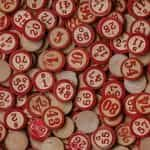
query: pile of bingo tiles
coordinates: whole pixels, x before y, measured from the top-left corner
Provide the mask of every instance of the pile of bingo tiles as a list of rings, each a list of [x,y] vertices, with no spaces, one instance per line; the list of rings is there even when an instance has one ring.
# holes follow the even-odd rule
[[[150,150],[150,0],[0,0],[0,150]]]

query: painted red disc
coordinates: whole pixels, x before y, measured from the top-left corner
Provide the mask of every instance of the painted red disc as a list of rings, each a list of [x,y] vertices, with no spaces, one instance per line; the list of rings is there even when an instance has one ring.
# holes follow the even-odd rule
[[[61,128],[64,124],[64,113],[57,107],[48,107],[50,108],[46,109],[43,115],[43,118],[45,125],[51,129],[56,129]]]
[[[113,81],[109,81],[105,83],[102,89],[102,95],[105,97],[109,96],[113,96],[119,99],[123,99],[125,95],[125,89],[122,83],[116,80],[111,80]]]
[[[101,148],[104,149],[110,149],[114,144],[116,140],[116,136],[114,130],[111,128],[107,126],[102,126],[98,128],[93,134],[93,140],[97,147],[101,149]]]
[[[33,79],[33,83],[36,89],[40,92],[47,92],[51,90],[54,85],[55,81],[54,77],[52,73],[48,71],[41,70],[39,71],[34,75]]]
[[[56,0],[55,2],[54,0],[54,5],[53,5],[56,12],[58,16],[65,18],[68,18],[72,16],[75,10],[75,2],[72,0],[66,0],[68,1],[64,0]]]
[[[113,96],[104,98],[100,101],[99,108],[100,114],[106,117],[112,118],[118,116],[121,111],[121,104],[120,100],[115,97],[111,97]]]
[[[68,47],[69,43],[70,45],[71,39],[71,38],[69,30],[68,30],[65,28],[61,26],[56,26],[58,27],[55,27],[51,30],[50,31],[48,35],[48,38],[50,46],[55,49],[60,49]]]
[[[90,67],[85,71],[83,77],[84,75],[83,79],[87,86],[94,89],[98,89],[101,88],[104,83],[106,79],[106,76],[103,70],[98,67]]]
[[[106,18],[102,18],[99,22],[97,26],[97,30],[100,35],[105,38],[112,39],[113,39],[121,35],[123,28],[122,30],[122,25],[118,20],[108,17]]]
[[[23,32],[25,37],[30,40],[33,41],[38,41],[42,39],[44,37],[45,33],[45,28],[44,24],[42,24],[39,20],[35,19],[31,19],[27,21],[24,25]]]
[[[135,18],[140,19],[144,18],[149,17],[150,11],[150,1],[148,0],[136,1],[138,0],[129,0],[127,5],[128,9],[128,12],[135,17]]]
[[[28,100],[27,107],[32,116],[39,117],[41,117],[46,109],[50,106],[50,102],[49,98],[48,98],[43,94],[38,93],[35,93],[31,94],[28,98]]]
[[[65,58],[64,54],[60,51],[52,49],[45,51],[40,55],[42,56],[39,56],[39,63],[40,65],[41,63],[40,68],[44,70],[48,70],[52,72],[57,72],[61,71],[65,64]]]
[[[31,67],[32,63],[32,55],[29,53],[23,50],[20,50],[12,52],[9,58],[9,63],[13,70],[17,71],[18,72],[24,72],[26,71]]]
[[[138,95],[137,96],[135,100],[135,105],[136,109],[140,114],[145,115],[149,115],[150,113],[150,94],[148,93],[143,93],[145,92],[141,93]]]
[[[72,50],[67,56],[67,60],[68,66],[71,70],[76,71],[82,71],[86,69],[89,63],[89,53],[84,49],[78,48],[76,48]]]
[[[131,57],[129,58],[125,60],[124,60],[121,66],[121,71],[124,77],[125,78],[129,80],[135,80],[137,79],[142,75],[143,71],[143,65],[140,61],[140,60],[134,57]]]
[[[69,137],[68,146],[69,144],[69,150],[78,150],[76,149],[81,150],[90,150],[91,146],[90,140],[88,136],[87,135],[80,132],[77,132],[75,133]]]
[[[7,31],[3,32],[1,32],[0,35],[0,51],[1,51],[6,54],[10,54],[10,53],[18,48],[19,42],[18,36],[14,33]]]
[[[45,23],[45,26],[47,30],[51,30],[56,24],[57,23],[57,19],[53,11],[52,11],[48,9],[42,9],[42,10],[38,12],[37,16],[37,20],[38,18],[44,25]]]
[[[113,51],[117,53],[128,53],[128,49],[127,45],[129,37],[129,34],[127,32],[123,32],[125,33],[122,33],[119,37],[115,38],[111,41],[110,42],[110,46]]]
[[[132,33],[137,33],[144,34],[146,36],[150,35],[150,24],[147,20],[141,19],[137,19],[139,20],[136,20],[132,23],[131,30]]]
[[[92,27],[86,24],[82,24],[82,25],[77,26],[74,30],[72,34],[74,42],[76,42],[74,43],[80,47],[87,47],[94,41],[95,37],[95,33]]]
[[[132,34],[130,35],[128,40],[127,45],[129,52],[135,55],[139,55],[144,54],[149,50],[149,41],[147,37],[142,34],[138,33],[134,33],[136,34]]]
[[[11,91],[17,95],[25,95],[31,90],[32,86],[31,80],[30,79],[26,74],[22,73],[15,73],[17,74],[13,74],[10,78],[9,81],[10,85],[10,89],[13,90]]]
[[[131,117],[133,117],[133,118],[139,115],[138,114],[138,113],[135,106],[135,102],[137,95],[138,94],[129,94],[131,95],[127,95],[124,100],[124,109],[125,113]]]
[[[59,100],[63,102],[66,102],[72,100],[75,95],[75,88],[73,84],[73,83],[68,80],[62,79],[64,80],[61,80],[57,81],[55,85],[54,90],[55,95],[58,99]]]
[[[12,21],[14,22],[12,22],[14,26],[18,29],[22,31],[24,26],[25,22],[31,19],[32,19],[32,15],[30,11],[21,9],[21,10],[16,11],[13,16]]]
[[[88,24],[94,22],[96,20],[96,16],[92,13],[89,7],[89,2],[88,1],[85,1],[81,2],[79,6],[77,11],[77,15],[79,19],[82,23],[87,23]]]
[[[132,132],[130,126],[130,124],[128,123],[123,123],[116,128],[116,132],[117,138],[119,140],[117,140],[119,144],[124,146],[128,146],[132,144],[136,141],[136,137]]]
[[[33,118],[33,120],[32,118],[30,122],[29,120],[28,131],[30,136],[36,140],[41,141],[45,140],[48,136],[49,134],[49,129],[44,123],[42,119],[37,118]]]
[[[84,110],[88,110],[93,109],[94,105],[95,107],[96,101],[96,96],[94,92],[94,91],[87,87],[84,87],[79,89],[75,98],[75,103],[79,109]]]
[[[6,13],[11,13],[15,11],[19,6],[20,2],[19,0],[10,0],[12,1],[8,0],[0,0],[0,5],[1,3],[0,8],[0,10]]]
[[[92,59],[94,63],[99,64],[104,64],[108,62],[110,57],[111,57],[112,53],[111,50],[107,44],[100,41],[93,43],[90,49],[90,53],[91,59]]]
[[[136,119],[132,120],[131,125],[131,129],[134,134],[138,137],[142,137],[141,138],[149,135],[150,131],[150,122],[147,118],[141,117],[137,117]]]
[[[19,130],[24,128],[27,122],[25,115],[22,111],[23,110],[17,109],[10,109],[10,110],[6,112],[5,117],[5,123],[8,128],[12,130]]]

